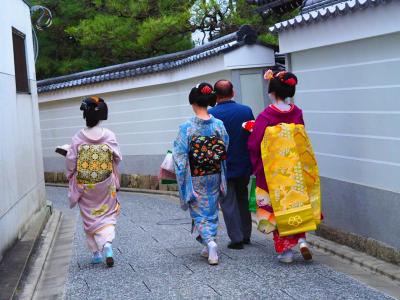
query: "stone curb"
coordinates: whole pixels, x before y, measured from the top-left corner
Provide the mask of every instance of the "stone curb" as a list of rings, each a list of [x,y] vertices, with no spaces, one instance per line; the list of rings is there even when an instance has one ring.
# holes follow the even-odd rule
[[[358,265],[366,268],[373,272],[378,273],[396,281],[400,282],[400,270],[398,266],[386,262],[346,246],[325,239],[309,233],[307,240],[314,247],[323,250],[332,254],[338,256]],[[158,195],[171,196],[179,198],[179,194],[177,192],[140,189],[132,188],[121,188],[120,191],[127,192],[140,193]],[[53,184],[45,183],[49,186],[54,186],[65,187],[68,185],[58,184]],[[253,223],[256,224],[254,212],[252,214]]]
[[[55,238],[57,234],[61,221],[62,217],[62,213],[58,211],[54,211],[47,223],[41,235],[43,239],[42,243],[38,246],[37,250],[39,254],[33,263],[29,268],[27,277],[24,281],[21,294],[18,296],[18,300],[33,299],[39,282],[43,273],[44,268],[49,254],[54,244]]]
[[[347,246],[336,243],[317,236],[313,234],[309,234],[307,240],[314,247],[325,251],[340,257],[370,270],[371,271],[385,276],[400,283],[400,270],[399,266],[389,263],[359,251],[353,249]]]
[[[374,257],[344,245],[339,244],[329,240],[319,237],[311,233],[307,235],[307,242],[315,248],[328,252],[343,259],[347,260],[362,267],[366,268],[371,271],[387,277],[400,283],[400,268],[393,264],[378,259]],[[253,225],[256,225],[255,213],[252,213],[252,217]]]

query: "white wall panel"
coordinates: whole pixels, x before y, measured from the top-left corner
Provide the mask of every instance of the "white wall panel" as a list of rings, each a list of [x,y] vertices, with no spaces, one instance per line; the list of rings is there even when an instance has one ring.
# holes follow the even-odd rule
[[[335,155],[356,157],[362,159],[366,159],[400,164],[400,157],[399,153],[400,145],[400,138],[386,138],[379,136],[368,136],[320,132],[308,130],[308,133],[313,143],[314,151],[324,153],[330,153]]]
[[[400,133],[398,124],[400,124],[400,103],[398,99],[400,92],[400,78],[398,71],[400,67],[400,33],[393,34],[308,50],[291,54],[292,68],[299,78],[299,83],[295,101],[303,109],[306,125],[311,137],[315,150],[319,155],[321,174],[327,177],[394,191],[399,191],[398,177],[400,179]]]
[[[2,130],[0,148],[0,189],[1,193],[0,210],[0,227],[2,231],[0,238],[0,261],[4,250],[23,233],[25,227],[34,214],[45,204],[42,152],[41,148],[38,111],[32,41],[30,13],[29,7],[21,0],[3,0],[0,15],[1,24],[0,29],[0,35],[2,39],[0,50],[0,126]],[[12,36],[12,26],[27,35],[25,40],[28,69],[28,75],[30,79],[31,94],[16,94],[15,87],[15,78]]]
[[[16,125],[16,98],[15,91],[9,88],[10,85],[15,85],[14,77],[10,75],[0,74],[0,124],[2,130],[0,148],[0,190],[2,193],[2,199],[0,202],[0,220],[18,199],[18,195],[19,193],[18,188],[16,164],[15,141],[15,137],[17,135],[15,123]],[[2,249],[0,249],[1,254]]]
[[[398,49],[400,41],[400,32],[391,34],[365,39],[328,46],[316,48],[294,53],[296,59],[292,61],[292,68],[300,72],[311,70],[331,67],[332,68],[341,68],[341,66],[348,64],[360,64],[389,59],[398,59],[399,57]],[[370,73],[374,78],[376,73],[372,69]]]
[[[264,101],[263,76],[262,72],[258,72],[254,74],[240,74],[241,93],[242,103],[251,107],[253,111],[255,117],[265,109]]]
[[[395,124],[399,124],[400,120],[400,113],[385,112],[381,114],[370,112],[369,113],[361,112],[335,111],[336,112],[313,111],[304,111],[304,116],[307,129],[315,131],[364,135],[369,135],[385,137],[393,137],[400,138],[400,133]]]
[[[193,111],[188,102],[188,96],[190,89],[198,83],[204,81],[212,83],[221,78],[231,79],[231,71],[225,71],[214,74],[173,83],[109,93],[100,96],[106,100],[109,108],[109,119],[101,124],[116,133],[124,155],[142,155],[163,154],[172,147],[172,142],[175,138],[180,124],[193,116]],[[58,156],[54,151],[56,146],[65,143],[70,143],[71,137],[86,125],[82,117],[82,113],[79,109],[81,99],[72,98],[66,100],[49,102],[40,104],[41,129],[43,142],[43,157]]]
[[[299,91],[321,89],[342,89],[366,87],[395,86],[400,86],[400,76],[398,76],[398,71],[400,68],[400,57],[395,60],[374,61],[374,63],[356,64],[345,65],[340,68],[328,69],[320,69],[304,72],[298,72],[299,85],[298,86]],[[345,53],[339,53],[336,55],[345,55]],[[330,58],[335,60],[335,57]]]
[[[368,87],[369,86],[361,88],[353,88],[330,90],[325,90],[317,89],[305,91],[301,90],[296,91],[295,101],[302,109],[307,110],[343,111],[384,111],[388,109],[391,111],[400,111],[400,101],[398,101],[400,93],[400,86],[392,86]]]
[[[230,69],[256,68],[258,67],[275,66],[275,59],[274,50],[260,45],[254,44],[256,45],[246,45],[236,50],[231,52],[224,55],[224,62],[226,67]]]
[[[316,152],[321,176],[339,180],[373,187],[394,192],[400,193],[399,177],[400,171],[400,164],[393,164],[381,161],[364,160],[356,157],[344,156],[337,156],[327,153],[320,153]]]

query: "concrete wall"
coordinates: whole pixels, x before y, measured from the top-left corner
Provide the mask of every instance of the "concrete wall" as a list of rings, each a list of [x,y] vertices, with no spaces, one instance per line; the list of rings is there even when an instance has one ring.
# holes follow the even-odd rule
[[[376,239],[400,249],[400,220],[397,216],[400,208],[400,129],[400,104],[398,100],[400,93],[400,32],[365,39],[290,53],[291,68],[300,79],[295,101],[304,111],[306,125],[316,152],[322,178],[323,202],[326,225]]]
[[[40,135],[38,102],[37,95],[31,25],[29,7],[21,0],[5,0],[0,11],[0,18],[2,22],[0,29],[1,44],[0,51],[0,127],[2,131],[1,135],[2,139],[0,145],[0,189],[1,193],[0,210],[0,259],[5,250],[22,234],[28,221],[45,203],[42,154]],[[15,76],[12,37],[12,26],[26,35],[25,43],[31,94],[17,94],[15,86]]]

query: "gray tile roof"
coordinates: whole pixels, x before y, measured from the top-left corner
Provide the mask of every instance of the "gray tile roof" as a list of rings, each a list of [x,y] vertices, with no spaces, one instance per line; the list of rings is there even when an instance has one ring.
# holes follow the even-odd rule
[[[245,25],[240,28],[238,32],[233,33],[212,41],[207,44],[184,51],[141,60],[115,65],[48,79],[42,80],[37,82],[38,93],[43,93],[68,88],[114,80],[129,78],[137,76],[179,68],[183,66],[231,51],[246,44],[251,44],[255,43],[256,32],[250,26]],[[263,44],[264,46],[273,47],[273,46]]]
[[[330,1],[310,1],[309,7],[305,6],[303,12],[308,11],[292,19],[278,23],[268,29],[272,32],[280,32],[300,26],[310,24],[316,22],[322,21],[326,19],[335,17],[351,13],[355,11],[384,4],[389,2],[392,0],[356,0],[342,1],[339,3],[331,5],[336,1],[328,0]],[[325,6],[330,3],[330,6]],[[324,8],[318,8],[322,6]]]

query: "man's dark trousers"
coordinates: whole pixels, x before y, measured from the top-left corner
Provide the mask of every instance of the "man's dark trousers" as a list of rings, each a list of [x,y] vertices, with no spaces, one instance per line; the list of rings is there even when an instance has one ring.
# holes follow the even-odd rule
[[[242,242],[244,240],[250,240],[252,227],[251,214],[249,210],[248,193],[249,176],[237,177],[228,179],[228,188],[226,197],[220,197],[220,203],[229,238],[234,243]]]

